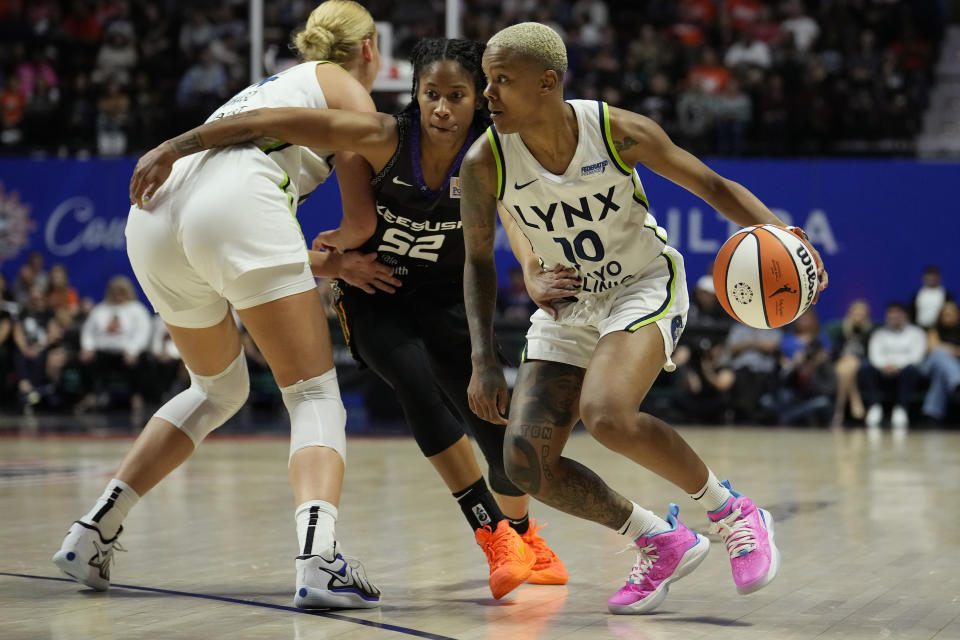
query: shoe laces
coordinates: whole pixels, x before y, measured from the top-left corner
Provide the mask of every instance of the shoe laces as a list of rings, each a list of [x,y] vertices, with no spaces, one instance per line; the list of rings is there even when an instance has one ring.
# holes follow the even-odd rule
[[[509,561],[516,555],[517,551],[516,541],[510,532],[519,537],[512,528],[502,528],[503,533],[499,533],[500,529],[493,531],[490,526],[486,526],[478,531],[478,537],[481,538],[481,544],[491,566],[496,568]]]
[[[658,549],[652,543],[639,548],[636,544],[631,544],[622,549],[618,554],[628,551],[636,551],[636,561],[627,580],[627,583],[642,584],[647,573],[649,573],[653,566],[659,559]]]
[[[710,533],[719,534],[724,541],[730,558],[743,556],[757,548],[757,540],[754,532],[747,519],[742,517],[742,510],[738,507],[729,515],[711,525]]]
[[[538,535],[538,531],[547,526],[547,522],[539,526],[535,519],[531,519],[528,531],[520,536],[533,550],[538,560],[538,564],[548,564],[557,558],[555,552],[549,547],[544,539]]]

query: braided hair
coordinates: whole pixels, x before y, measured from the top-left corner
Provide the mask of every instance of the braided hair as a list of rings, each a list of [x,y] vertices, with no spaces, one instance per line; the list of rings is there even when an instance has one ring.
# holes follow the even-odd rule
[[[433,37],[420,39],[411,51],[410,60],[413,66],[413,84],[411,92],[411,102],[404,108],[403,112],[411,112],[419,109],[418,96],[421,74],[433,63],[444,60],[448,60],[458,63],[473,80],[476,94],[482,105],[475,113],[471,126],[481,131],[491,124],[489,113],[482,95],[486,85],[486,79],[482,70],[481,59],[486,46],[482,43],[465,39],[450,39]]]

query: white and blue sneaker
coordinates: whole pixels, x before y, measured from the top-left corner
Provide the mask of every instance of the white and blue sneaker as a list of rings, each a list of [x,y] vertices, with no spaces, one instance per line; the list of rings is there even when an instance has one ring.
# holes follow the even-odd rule
[[[104,591],[110,587],[110,569],[115,551],[124,551],[116,541],[123,530],[122,526],[113,538],[108,540],[103,538],[98,528],[94,525],[76,521],[70,528],[58,552],[53,556],[52,561],[62,572],[81,583],[95,590]]]
[[[368,580],[362,564],[354,558],[341,556],[338,546],[335,542],[331,557],[320,554],[314,555],[298,556],[296,560],[297,579],[294,607],[306,609],[317,609],[374,608],[380,605],[381,591]]]

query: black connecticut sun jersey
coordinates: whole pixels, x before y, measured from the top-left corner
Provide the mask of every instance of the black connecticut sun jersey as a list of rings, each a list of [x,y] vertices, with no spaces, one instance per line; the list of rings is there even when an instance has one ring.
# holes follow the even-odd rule
[[[420,161],[420,132],[419,111],[396,114],[399,136],[397,150],[385,167],[373,178],[372,183],[377,202],[377,227],[373,236],[358,249],[364,253],[377,252],[379,261],[394,268],[394,275],[404,283],[398,293],[410,293],[426,285],[448,285],[458,288],[462,283],[465,254],[460,211],[460,184],[458,175],[462,159],[476,135],[472,132],[448,172],[446,181],[435,192],[425,184]],[[341,280],[340,287],[347,288]]]

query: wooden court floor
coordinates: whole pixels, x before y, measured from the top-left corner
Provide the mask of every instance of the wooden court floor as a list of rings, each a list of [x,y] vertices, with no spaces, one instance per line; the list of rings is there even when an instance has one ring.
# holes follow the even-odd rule
[[[0,437],[0,638],[35,639],[349,638],[386,640],[406,637],[531,640],[541,638],[629,639],[872,638],[947,640],[960,638],[960,432],[916,432],[897,442],[888,433],[871,441],[861,429],[842,432],[748,428],[685,428],[681,431],[716,470],[773,513],[784,565],[774,583],[751,597],[736,594],[724,551],[717,543],[699,570],[675,584],[660,610],[647,616],[608,615],[605,600],[620,587],[635,559],[615,533],[536,504],[532,516],[550,524],[542,533],[567,564],[571,578],[567,586],[525,585],[499,602],[492,599],[487,586],[487,567],[457,507],[410,438],[351,438],[338,534],[345,551],[360,558],[385,595],[382,609],[314,615],[291,608],[296,547],[291,498],[285,472],[287,445],[277,438],[211,438],[186,464],[140,502],[127,521],[110,593],[96,593],[61,579],[49,560],[71,521],[88,509],[131,441],[127,438]],[[678,490],[577,433],[568,445],[568,454],[597,470],[609,483],[638,502],[663,513],[671,500],[679,503],[684,522],[704,532],[707,518]]]

